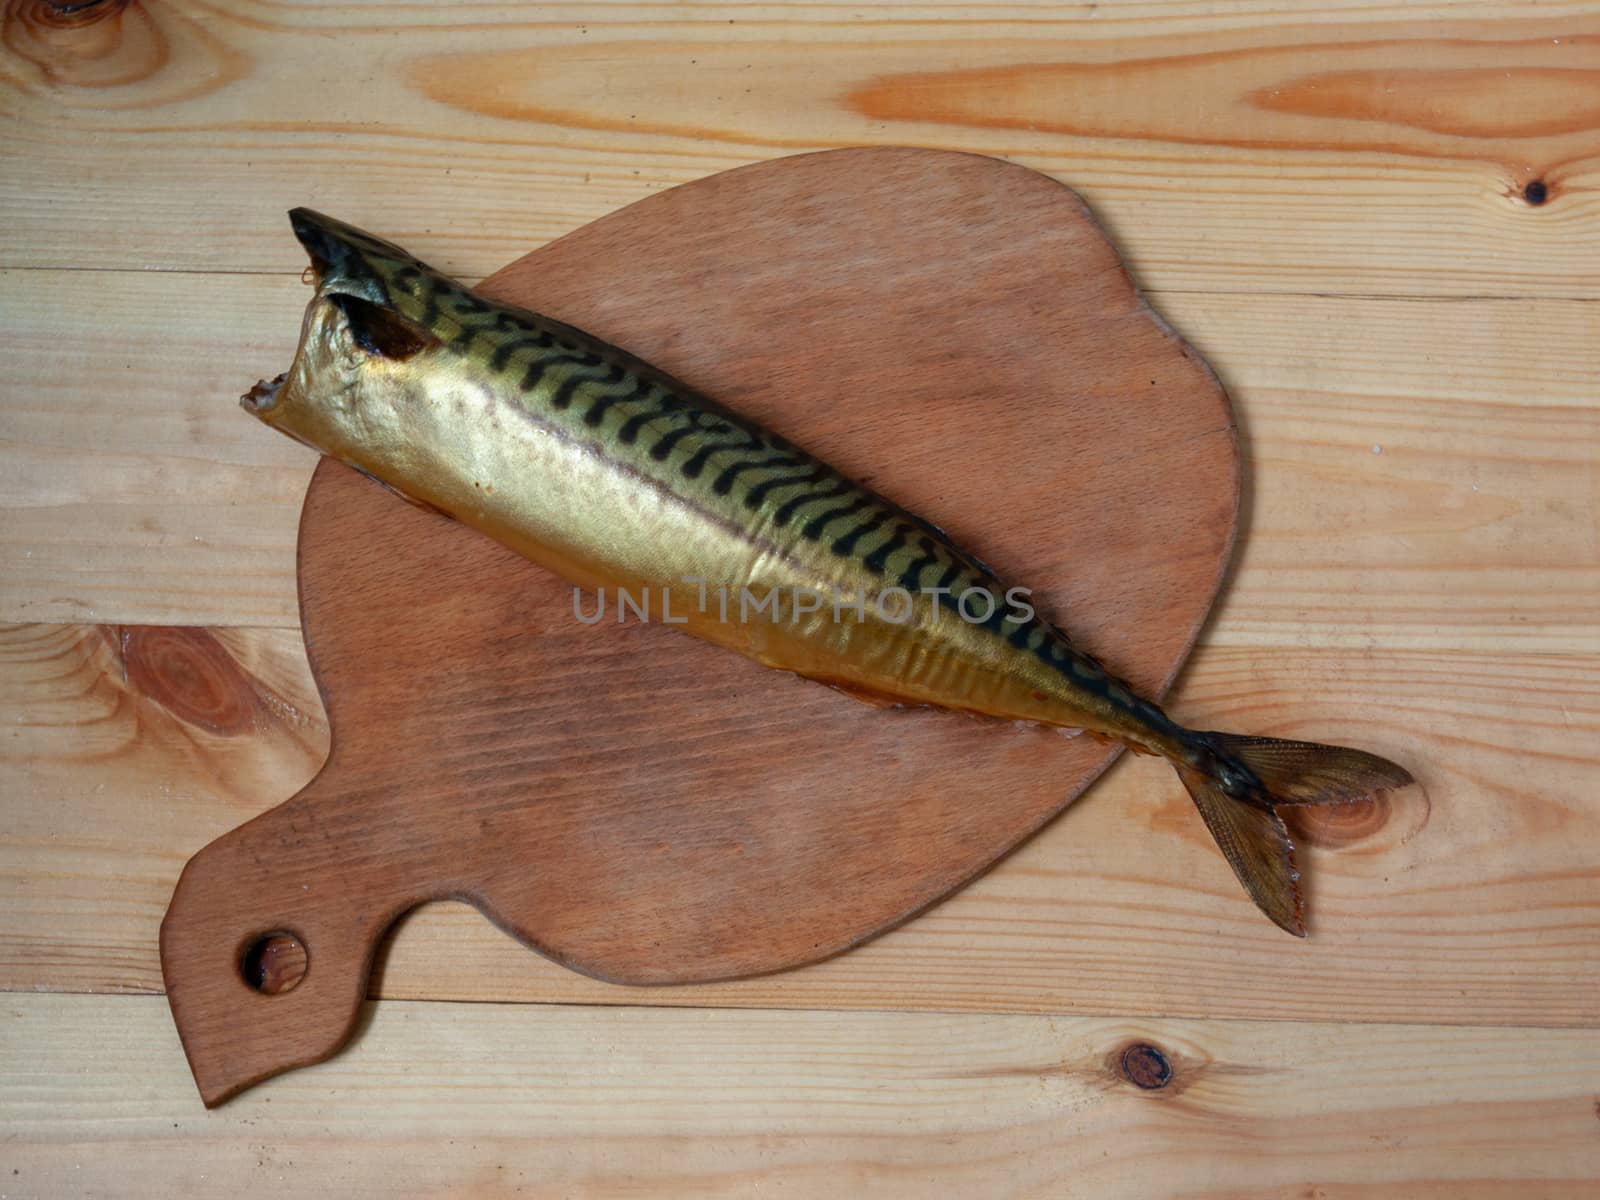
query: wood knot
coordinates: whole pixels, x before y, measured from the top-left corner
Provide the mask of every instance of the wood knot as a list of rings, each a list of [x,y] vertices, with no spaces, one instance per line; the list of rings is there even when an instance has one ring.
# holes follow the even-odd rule
[[[1534,179],[1525,185],[1522,192],[1523,199],[1531,206],[1542,206],[1549,198],[1549,187],[1543,179]]]
[[[255,731],[259,709],[257,694],[250,678],[211,633],[203,629],[159,626],[126,626],[120,630],[120,648],[128,686],[163,707],[184,722],[223,736]]]
[[[36,0],[37,2],[21,6],[40,9],[39,20],[61,27],[80,27],[116,14],[126,7],[128,0]]]
[[[1,34],[6,49],[35,68],[37,81],[56,89],[78,87],[96,90],[96,103],[106,105],[106,88],[122,88],[148,80],[168,64],[171,54],[165,35],[142,6],[126,0],[6,0]],[[71,94],[55,90],[57,99]],[[24,88],[31,82],[23,75]]]
[[[1143,1090],[1159,1090],[1165,1088],[1172,1079],[1172,1068],[1165,1054],[1157,1047],[1146,1042],[1137,1042],[1124,1047],[1118,1059],[1118,1072],[1126,1081]]]
[[[1285,811],[1284,815],[1292,821],[1292,832],[1300,842],[1330,849],[1352,845],[1374,836],[1389,823],[1392,807],[1388,795],[1381,795],[1372,799],[1358,802],[1295,807],[1292,812]]]
[[[1285,807],[1279,810],[1297,844],[1332,850],[1346,850],[1367,843],[1367,849],[1380,850],[1407,842],[1425,826],[1431,810],[1426,796],[1420,786],[1412,785],[1398,792],[1382,792],[1370,799],[1348,803]]]

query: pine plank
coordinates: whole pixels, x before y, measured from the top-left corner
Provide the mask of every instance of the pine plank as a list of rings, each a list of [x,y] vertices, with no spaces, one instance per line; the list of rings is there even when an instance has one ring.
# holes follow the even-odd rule
[[[277,212],[308,202],[390,235],[448,270],[481,277],[530,248],[657,189],[774,154],[848,144],[927,144],[1007,156],[1075,183],[1106,221],[1147,285],[1171,290],[1595,297],[1600,251],[1592,47],[1600,20],[1586,3],[1373,4],[1336,0],[1289,6],[1237,1],[1074,5],[570,4],[529,8],[486,0],[360,9],[334,3],[134,6],[106,20],[49,23],[30,0],[18,4],[0,58],[7,84],[0,266],[275,271],[283,260]],[[1544,182],[1546,202],[1529,205],[1524,186]]]
[[[261,798],[308,781],[327,752],[327,725],[297,633],[273,630],[169,637],[167,631],[35,626],[9,630],[3,640],[5,749],[0,750],[0,824],[6,831],[0,891],[8,918],[0,932],[0,954],[10,965],[6,973],[19,988],[48,987],[58,971],[87,972],[111,990],[147,990],[155,952],[152,940],[179,872],[199,840],[219,836],[264,808]],[[141,686],[154,688],[157,698],[134,699]]]
[[[535,1197],[901,1196],[1212,1197],[1564,1198],[1590,1194],[1600,1172],[1591,1076],[1600,1046],[1595,1031],[918,1014],[814,1013],[391,1003],[371,1006],[360,1040],[336,1061],[274,1080],[211,1112],[201,1111],[160,999],[10,995],[0,1001],[0,1096],[5,1096],[4,1192],[9,1196],[317,1195]],[[1138,1042],[1160,1049],[1172,1070],[1165,1088],[1141,1091],[1117,1071],[1124,1049]]]
[[[1244,429],[1251,490],[1239,565],[1209,636],[1217,644],[1552,651],[1600,649],[1600,541],[1591,512],[1600,494],[1600,416],[1591,403],[1600,368],[1600,305],[1562,301],[1465,301],[1160,294],[1155,302],[1221,371]],[[0,541],[9,563],[0,580],[0,619],[56,622],[118,621],[298,628],[292,548],[313,455],[241,417],[233,400],[254,378],[276,374],[289,360],[306,292],[293,278],[58,271],[0,272],[0,308],[9,320],[6,382],[0,386]],[[93,341],[63,337],[90,310],[101,325]]]
[[[1600,764],[1600,657],[1207,647],[1182,682],[1177,710],[1197,724],[1362,744],[1412,767],[1426,791],[1381,808],[1349,808],[1304,831],[1313,937],[1296,944],[1265,924],[1238,890],[1169,770],[1154,760],[1124,761],[1082,801],[988,875],[911,923],[845,956],[794,973],[696,988],[618,989],[543,961],[461,905],[430,905],[405,921],[381,959],[374,990],[385,997],[665,1004],[1158,1014],[1372,1021],[1600,1025],[1600,872],[1592,856],[1600,815],[1592,784]],[[0,898],[11,917],[0,939],[0,989],[159,991],[156,929],[183,860],[210,839],[291,794],[311,776],[326,749],[326,731],[294,635],[281,631],[137,631],[129,645],[94,628],[15,626],[0,641],[0,727],[12,730],[0,758]]]

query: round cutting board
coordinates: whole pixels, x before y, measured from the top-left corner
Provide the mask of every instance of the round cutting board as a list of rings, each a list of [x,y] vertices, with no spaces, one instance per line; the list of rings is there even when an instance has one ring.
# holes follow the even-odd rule
[[[299,576],[305,643],[332,722],[332,749],[322,773],[297,796],[204,848],[185,869],[162,930],[163,966],[172,1008],[202,1096],[211,1104],[268,1075],[329,1056],[350,1034],[377,944],[396,916],[427,898],[463,898],[531,947],[572,968],[620,983],[690,982],[780,970],[832,955],[895,925],[969,880],[1062,810],[1115,756],[1095,740],[938,711],[879,709],[647,622],[578,622],[571,587],[493,543],[324,459],[308,492],[300,531]],[[486,280],[480,290],[590,330],[750,416],[945,529],[1145,695],[1161,695],[1185,658],[1223,577],[1237,520],[1238,458],[1228,402],[1212,372],[1140,299],[1113,248],[1075,193],[1045,176],[989,158],[917,149],[855,149],[793,157],[730,171],[647,198],[530,254]],[[270,956],[292,938],[307,957],[297,987],[274,992]]]

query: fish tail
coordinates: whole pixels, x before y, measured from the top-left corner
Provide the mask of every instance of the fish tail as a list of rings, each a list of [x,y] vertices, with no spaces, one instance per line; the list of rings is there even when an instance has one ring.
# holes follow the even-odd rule
[[[1305,937],[1302,900],[1292,842],[1278,809],[1283,806],[1352,803],[1412,784],[1413,778],[1404,768],[1378,756],[1354,749],[1297,741],[1209,732],[1192,734],[1187,760],[1174,763],[1177,771],[1232,869],[1258,907],[1281,928],[1296,936]]]

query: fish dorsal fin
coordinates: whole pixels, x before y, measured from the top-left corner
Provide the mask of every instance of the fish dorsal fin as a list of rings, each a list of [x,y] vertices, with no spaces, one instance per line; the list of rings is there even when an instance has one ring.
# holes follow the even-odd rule
[[[348,293],[332,293],[326,298],[341,311],[355,344],[367,353],[395,361],[404,361],[425,350],[439,345],[440,341],[431,331],[390,308]]]

